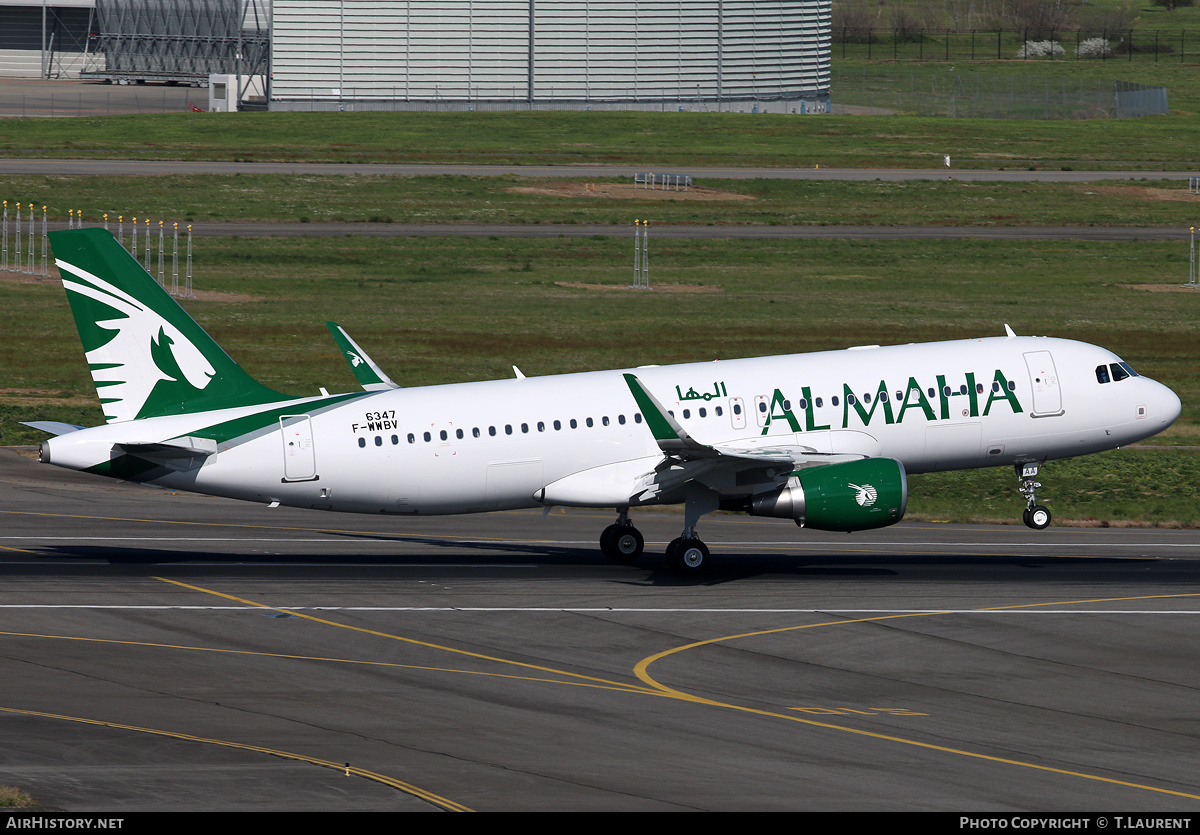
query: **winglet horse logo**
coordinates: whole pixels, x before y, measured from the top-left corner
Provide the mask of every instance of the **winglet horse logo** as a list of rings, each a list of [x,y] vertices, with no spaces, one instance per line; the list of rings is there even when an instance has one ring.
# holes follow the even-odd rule
[[[101,329],[115,332],[111,338],[85,345],[85,352],[109,422],[131,420],[139,416],[159,381],[176,382],[178,378],[168,364],[172,361],[189,385],[198,390],[206,388],[217,372],[197,347],[161,314],[112,284],[78,267],[56,259],[57,267],[74,278],[64,277],[63,284],[66,290],[109,308],[118,315],[107,319],[95,318],[95,325]]]

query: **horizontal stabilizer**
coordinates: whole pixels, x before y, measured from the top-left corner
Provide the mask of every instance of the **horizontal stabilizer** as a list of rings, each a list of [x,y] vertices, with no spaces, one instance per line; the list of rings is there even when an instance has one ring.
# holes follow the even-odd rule
[[[212,439],[186,436],[159,442],[126,442],[115,445],[114,451],[134,456],[147,461],[176,470],[190,470],[201,466],[208,457],[217,454],[217,442]]]
[[[63,435],[86,428],[87,427],[55,421],[32,421],[28,422],[22,422],[22,424],[55,436]]]

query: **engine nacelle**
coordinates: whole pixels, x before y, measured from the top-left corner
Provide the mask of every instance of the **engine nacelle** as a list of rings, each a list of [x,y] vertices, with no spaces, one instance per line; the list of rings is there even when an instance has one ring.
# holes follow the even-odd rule
[[[899,522],[906,510],[907,494],[907,477],[903,465],[895,459],[872,458],[863,460],[802,469],[779,491],[754,497],[748,509],[750,515],[770,516],[795,519],[798,526],[831,531],[852,531],[879,528]]]

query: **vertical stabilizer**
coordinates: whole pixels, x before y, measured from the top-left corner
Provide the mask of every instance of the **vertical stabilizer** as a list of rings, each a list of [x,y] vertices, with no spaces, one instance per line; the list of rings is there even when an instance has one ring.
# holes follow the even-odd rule
[[[49,238],[107,422],[112,422],[273,402],[291,399],[258,383],[235,362],[216,343],[105,229],[93,228],[49,233]]]

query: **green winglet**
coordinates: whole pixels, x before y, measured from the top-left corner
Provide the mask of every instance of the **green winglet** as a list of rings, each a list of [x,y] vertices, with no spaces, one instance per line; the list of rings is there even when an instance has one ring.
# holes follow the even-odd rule
[[[646,420],[647,424],[656,440],[660,441],[679,440],[679,435],[672,426],[669,418],[661,406],[645,388],[635,375],[626,372],[623,376]]]
[[[645,387],[635,375],[625,372],[623,376],[661,450],[674,454],[684,453],[686,457],[717,454],[713,449],[694,440]]]
[[[339,349],[349,364],[361,387],[366,391],[381,391],[401,388],[398,384],[391,380],[371,358],[348,334],[341,326],[334,322],[325,322]]]

